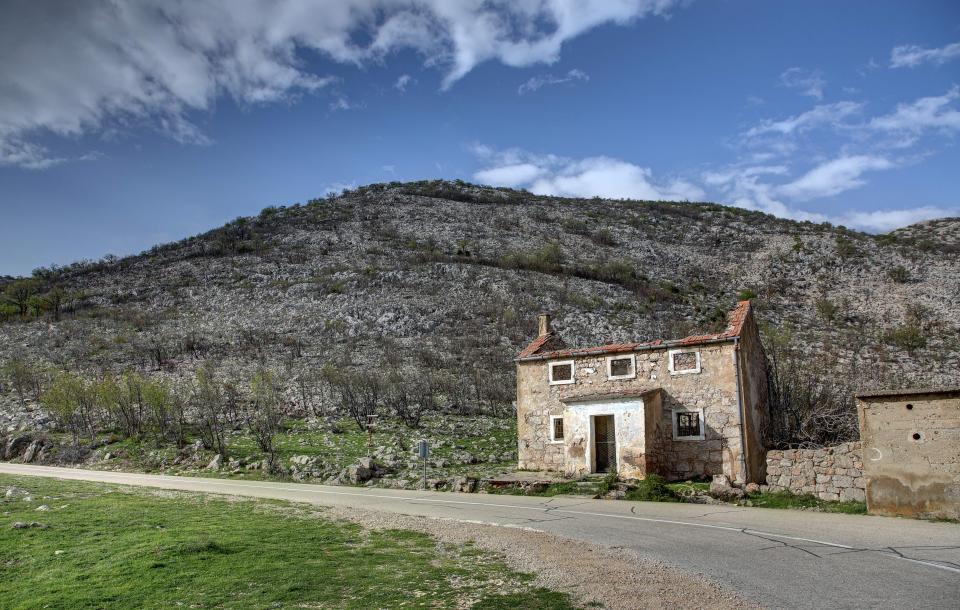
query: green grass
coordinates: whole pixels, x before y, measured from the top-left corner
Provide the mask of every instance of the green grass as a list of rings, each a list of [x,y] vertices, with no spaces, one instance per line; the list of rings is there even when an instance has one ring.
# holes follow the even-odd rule
[[[789,509],[817,509],[823,512],[853,514],[867,514],[866,504],[862,502],[843,502],[822,500],[810,494],[794,494],[787,491],[752,494],[748,498],[754,507]]]
[[[681,501],[676,493],[666,482],[663,477],[655,474],[650,474],[643,480],[638,482],[636,487],[627,491],[626,500],[641,501],[674,502]]]
[[[573,608],[567,595],[529,585],[532,577],[512,571],[494,555],[469,546],[440,545],[426,534],[397,530],[371,531],[349,523],[331,521],[310,512],[323,509],[281,502],[223,499],[203,495],[147,491],[108,485],[0,475],[0,491],[14,485],[31,491],[32,501],[0,496],[0,598],[5,609],[38,608],[283,608],[306,607],[341,608],[454,608],[473,603],[473,608]],[[47,528],[11,529],[14,521],[42,522]],[[51,507],[46,513],[35,510],[41,503]]]

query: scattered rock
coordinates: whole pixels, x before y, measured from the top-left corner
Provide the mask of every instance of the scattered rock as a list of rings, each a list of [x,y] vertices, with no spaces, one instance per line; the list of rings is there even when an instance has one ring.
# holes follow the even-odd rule
[[[724,500],[733,500],[742,499],[745,494],[743,490],[732,486],[726,475],[714,475],[711,483],[709,492],[712,497]]]
[[[464,476],[460,476],[453,479],[450,481],[451,491],[465,493],[472,493],[475,491],[477,484],[477,479]]]
[[[39,506],[34,510],[43,512],[51,510],[50,509],[49,505],[44,504]]]
[[[222,456],[218,453],[209,463],[207,466],[207,470],[215,471],[220,470],[222,463]]]
[[[744,491],[748,494],[754,494],[760,492],[761,485],[754,483],[750,483],[745,486]]]

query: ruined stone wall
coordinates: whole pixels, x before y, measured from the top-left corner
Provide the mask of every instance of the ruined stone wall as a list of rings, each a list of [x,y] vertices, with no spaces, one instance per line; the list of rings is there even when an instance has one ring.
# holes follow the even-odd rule
[[[857,501],[865,501],[865,480],[861,447],[860,442],[850,442],[833,447],[817,449],[768,450],[766,457],[766,481],[770,489],[775,491],[786,490],[796,494],[812,494],[824,500]]]
[[[866,500],[870,513],[893,516],[960,519],[960,389],[937,391],[911,391],[888,395],[861,396],[857,399],[866,478]]]
[[[566,444],[550,444],[549,423],[550,415],[564,415],[564,401],[582,396],[623,392],[638,392],[661,388],[662,412],[659,424],[659,436],[649,445],[658,447],[657,466],[660,474],[670,479],[685,479],[700,475],[726,474],[732,481],[745,482],[741,459],[742,445],[736,387],[733,341],[689,347],[700,354],[700,373],[672,375],[669,368],[667,348],[636,352],[636,378],[612,380],[607,379],[606,355],[575,358],[575,384],[548,385],[546,361],[523,361],[518,364],[518,445],[519,465],[522,469],[563,471],[566,458]],[[672,409],[701,409],[704,415],[704,440],[673,440]]]

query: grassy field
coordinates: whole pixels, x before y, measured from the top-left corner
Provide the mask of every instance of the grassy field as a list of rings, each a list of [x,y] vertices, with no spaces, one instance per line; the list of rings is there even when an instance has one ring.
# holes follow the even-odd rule
[[[271,501],[249,501],[179,493],[155,493],[118,486],[0,475],[0,598],[4,609],[49,608],[479,608],[574,608],[567,595],[530,586],[531,576],[514,572],[493,555],[472,547],[443,545],[423,534],[400,530],[370,531],[353,524],[323,519],[321,508]],[[38,526],[15,530],[14,522],[39,522]],[[3,497],[12,486],[27,491]]]

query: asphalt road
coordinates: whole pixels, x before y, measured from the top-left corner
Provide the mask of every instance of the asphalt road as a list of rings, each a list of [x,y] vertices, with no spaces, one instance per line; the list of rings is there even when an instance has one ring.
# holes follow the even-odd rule
[[[644,556],[705,575],[735,588],[745,596],[771,608],[960,608],[960,525],[887,518],[713,505],[674,504],[595,500],[567,497],[552,498],[424,492],[108,472],[0,463],[0,473],[40,476],[297,501],[530,528],[568,538],[632,550]]]

